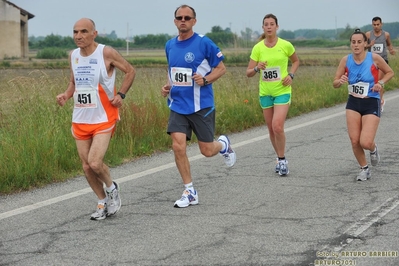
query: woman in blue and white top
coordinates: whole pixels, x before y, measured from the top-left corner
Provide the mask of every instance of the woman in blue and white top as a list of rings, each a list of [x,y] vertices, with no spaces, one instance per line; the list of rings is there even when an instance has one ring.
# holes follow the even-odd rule
[[[385,83],[389,81],[394,75],[393,71],[381,56],[367,51],[367,38],[365,34],[357,28],[350,38],[352,53],[342,58],[336,72],[333,84],[335,89],[346,83],[349,95],[346,107],[346,117],[349,137],[352,145],[353,152],[362,170],[355,180],[364,181],[370,178],[371,176],[364,150],[370,150],[370,155],[371,165],[376,166],[380,159],[375,141],[374,141],[380,120],[381,104],[380,94],[383,89]],[[384,73],[384,77],[379,80],[379,70]]]

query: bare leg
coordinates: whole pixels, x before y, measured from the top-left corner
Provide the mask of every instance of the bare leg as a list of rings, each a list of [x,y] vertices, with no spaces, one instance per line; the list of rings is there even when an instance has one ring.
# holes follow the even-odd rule
[[[374,115],[366,115],[362,117],[360,114],[352,110],[346,110],[346,113],[348,132],[354,154],[358,162],[361,167],[367,165],[367,162],[364,150],[365,149],[372,151],[374,151],[375,147],[375,143],[374,141],[376,134],[380,118]]]
[[[77,149],[82,163],[86,178],[90,186],[94,192],[100,200],[106,197],[103,187],[103,183],[108,187],[112,185],[112,180],[110,176],[109,168],[103,163],[103,159],[108,147],[111,136],[111,132],[106,134],[99,134],[95,135],[92,139],[88,140],[76,140]]]
[[[191,172],[190,169],[190,165],[186,152],[186,145],[187,147],[186,139],[186,135],[183,133],[177,132],[173,132],[175,133],[171,133],[172,141],[172,145],[175,157],[175,162],[182,179],[184,184],[187,184],[192,182]]]
[[[272,144],[278,157],[285,157],[286,136],[285,138],[284,126],[287,114],[289,109],[289,104],[285,105],[276,105],[272,108],[264,109],[263,112],[266,123],[269,131],[270,139]]]

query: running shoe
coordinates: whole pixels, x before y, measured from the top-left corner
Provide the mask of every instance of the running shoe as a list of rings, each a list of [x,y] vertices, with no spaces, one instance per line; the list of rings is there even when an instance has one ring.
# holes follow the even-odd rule
[[[107,212],[107,216],[110,216],[115,214],[120,210],[121,206],[121,199],[119,194],[120,190],[119,189],[119,185],[115,182],[113,181],[115,188],[110,192],[108,192],[106,191],[108,197]]]
[[[360,173],[359,174],[356,179],[358,181],[365,181],[371,178],[371,176],[370,169],[368,168],[366,169],[361,169]]]
[[[102,204],[100,202],[97,206],[97,211],[92,214],[91,215],[90,219],[93,220],[102,220],[106,218],[107,216],[107,208],[106,204]]]
[[[278,162],[279,168],[279,172],[278,172],[280,176],[287,175],[289,174],[288,163],[288,161],[284,159],[285,160],[279,160]]]
[[[195,189],[193,193],[191,190],[184,190],[184,191],[181,198],[174,203],[174,207],[179,208],[184,208],[189,206],[190,205],[197,205],[198,203],[198,194],[196,190]]]
[[[370,152],[370,158],[372,167],[373,166],[375,166],[379,163],[380,159],[380,154],[379,156],[377,145],[375,145],[375,150],[374,152]]]
[[[280,171],[280,165],[278,159],[279,158],[276,158],[275,173],[279,173]]]
[[[228,137],[224,135],[221,135],[218,139],[219,142],[224,142],[226,145],[226,149],[222,151],[220,151],[220,154],[224,157],[225,163],[228,167],[232,167],[235,164],[236,160],[236,154],[232,148],[231,149],[230,141]]]

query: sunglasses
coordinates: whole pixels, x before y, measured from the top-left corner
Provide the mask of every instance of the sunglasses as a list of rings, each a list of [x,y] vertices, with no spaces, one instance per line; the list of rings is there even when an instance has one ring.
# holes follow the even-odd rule
[[[186,21],[191,21],[189,20],[194,19],[194,17],[186,16],[176,16],[175,19],[179,21],[180,21],[184,19]]]

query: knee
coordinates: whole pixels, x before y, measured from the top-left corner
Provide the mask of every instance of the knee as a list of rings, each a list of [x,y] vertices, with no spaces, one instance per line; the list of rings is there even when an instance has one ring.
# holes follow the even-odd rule
[[[89,162],[89,168],[96,173],[98,173],[102,170],[103,164],[101,161],[93,161]]]
[[[361,147],[360,142],[358,139],[351,139],[351,144],[353,148],[360,147]]]
[[[280,135],[284,133],[284,129],[283,126],[279,125],[274,125],[273,128],[273,134],[276,135]]]
[[[186,150],[186,146],[185,145],[181,145],[180,143],[175,142],[172,144],[172,148],[176,156],[177,155],[185,154]]]
[[[215,155],[213,151],[209,149],[201,149],[201,154],[206,157],[211,157]]]
[[[361,147],[364,149],[369,150],[373,150],[371,149],[373,145],[373,141],[367,140],[362,140],[360,143]]]
[[[85,162],[83,162],[82,165],[83,170],[85,173],[90,170],[91,170],[91,168],[89,164]]]

